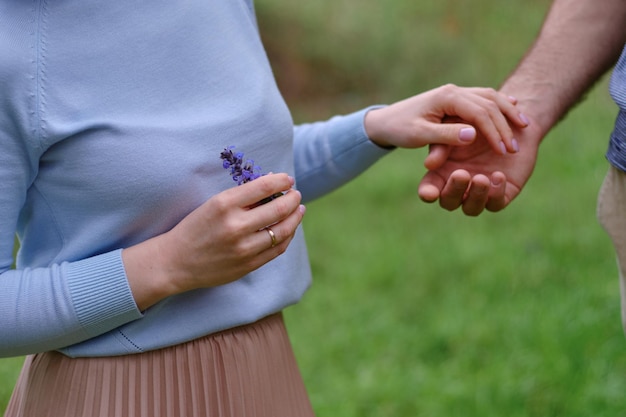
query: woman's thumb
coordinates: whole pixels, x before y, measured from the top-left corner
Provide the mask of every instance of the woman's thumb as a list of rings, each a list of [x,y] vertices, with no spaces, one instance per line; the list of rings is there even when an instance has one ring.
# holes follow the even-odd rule
[[[463,144],[467,144],[471,143],[475,140],[476,136],[476,131],[474,127],[465,125],[454,125],[460,127],[458,131],[458,135],[459,141],[463,143]]]
[[[457,146],[467,145],[472,143],[476,139],[477,133],[475,128],[470,125],[461,123],[451,123],[447,123],[431,124],[431,130],[426,139],[430,144],[443,144]]]

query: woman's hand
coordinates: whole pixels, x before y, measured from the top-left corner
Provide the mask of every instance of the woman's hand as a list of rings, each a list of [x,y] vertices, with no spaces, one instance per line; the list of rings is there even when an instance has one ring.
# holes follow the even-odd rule
[[[382,108],[372,110],[365,116],[365,129],[372,141],[382,147],[417,148],[432,144],[461,145],[471,144],[476,138],[478,133],[482,134],[497,154],[516,153],[519,149],[509,122],[515,127],[522,128],[528,124],[527,120],[515,106],[516,100],[489,88],[464,88],[449,84],[423,93]]]
[[[142,310],[168,296],[194,289],[222,285],[236,280],[251,272],[285,252],[303,218],[305,208],[300,204],[301,194],[292,188],[295,180],[285,174],[270,174],[243,185],[226,190],[212,197],[186,217],[169,232],[124,250],[123,257],[130,285],[138,306]],[[262,205],[256,205],[261,200],[282,191],[283,196]],[[276,243],[270,234],[265,228],[270,227]]]

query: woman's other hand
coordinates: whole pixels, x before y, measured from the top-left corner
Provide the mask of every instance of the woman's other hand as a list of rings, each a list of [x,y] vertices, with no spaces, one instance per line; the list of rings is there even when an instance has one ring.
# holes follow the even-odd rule
[[[199,288],[217,286],[234,281],[255,270],[285,252],[303,218],[305,210],[301,203],[301,194],[293,189],[294,179],[285,174],[269,174],[248,183],[224,191],[212,197],[186,217],[170,231],[123,251],[123,259],[130,285],[138,306],[142,310],[168,296]],[[284,195],[265,204],[257,205],[259,201],[277,193],[284,193]],[[273,236],[267,229],[270,225]]]

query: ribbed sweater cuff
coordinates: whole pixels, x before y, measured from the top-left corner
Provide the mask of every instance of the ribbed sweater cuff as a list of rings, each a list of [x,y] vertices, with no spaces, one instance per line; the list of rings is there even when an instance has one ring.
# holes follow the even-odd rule
[[[334,119],[333,129],[336,135],[346,137],[347,140],[336,141],[330,144],[337,148],[332,152],[335,156],[335,165],[341,167],[346,172],[348,177],[355,177],[361,173],[381,158],[389,153],[391,149],[382,148],[370,140],[365,129],[364,123],[365,115],[371,110],[382,107],[380,106],[372,106],[356,112],[340,117]]]
[[[137,307],[128,283],[121,256],[121,249],[83,260],[65,264],[68,285],[78,319],[89,335],[96,336],[116,328],[125,323],[141,318],[142,314]]]

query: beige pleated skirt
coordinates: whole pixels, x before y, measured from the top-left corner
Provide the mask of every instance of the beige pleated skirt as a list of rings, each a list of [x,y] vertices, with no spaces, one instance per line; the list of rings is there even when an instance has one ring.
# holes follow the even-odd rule
[[[281,314],[276,314],[255,323],[215,334],[181,345],[140,354],[116,357],[72,359],[55,352],[42,353],[27,357],[4,417],[249,417],[310,417],[314,414],[297,365]]]

